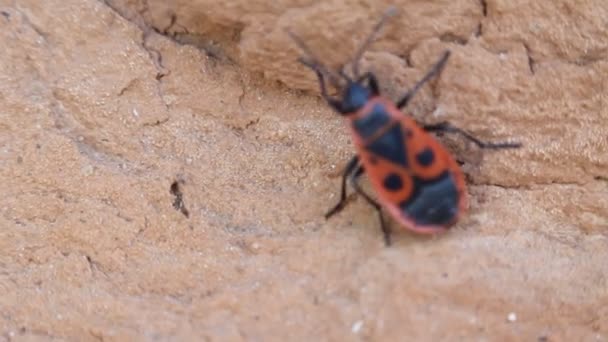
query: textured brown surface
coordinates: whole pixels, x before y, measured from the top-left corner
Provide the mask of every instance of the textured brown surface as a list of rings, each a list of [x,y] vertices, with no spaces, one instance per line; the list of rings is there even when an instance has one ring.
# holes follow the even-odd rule
[[[444,140],[465,163],[472,203],[470,213],[447,235],[427,239],[399,231],[391,248],[384,248],[375,214],[360,198],[329,222],[322,213],[338,199],[339,171],[353,150],[343,123],[318,98],[314,75],[293,62],[298,53],[283,31],[287,26],[307,40],[323,59],[335,65],[345,62],[387,4],[381,1],[280,1],[48,0],[0,1],[0,181],[0,339],[137,340],[195,339],[234,340],[455,340],[461,338],[500,340],[607,341],[608,331],[608,9],[605,0],[574,1],[490,0],[400,1],[399,12],[365,58],[364,66],[377,72],[387,94],[395,99],[448,47],[454,53],[440,79],[424,89],[409,108],[415,117],[426,122],[449,120],[487,140],[518,139],[526,145],[518,151],[482,153],[454,138]],[[172,206],[179,196],[186,207],[182,212]]]

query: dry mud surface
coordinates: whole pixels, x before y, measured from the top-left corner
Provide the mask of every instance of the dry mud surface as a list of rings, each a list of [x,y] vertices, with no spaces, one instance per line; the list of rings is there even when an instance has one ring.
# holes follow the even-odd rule
[[[340,170],[354,150],[343,121],[320,100],[314,75],[294,62],[298,52],[285,33],[287,26],[307,40],[320,56],[334,66],[345,62],[389,3],[382,1],[106,0],[0,0],[0,259],[0,340],[235,340],[260,341],[311,340],[420,341],[429,340],[608,341],[608,5],[605,0],[474,0],[396,1],[399,11],[364,58],[364,68],[377,72],[384,92],[393,99],[410,86],[446,48],[454,53],[441,77],[424,88],[408,110],[423,122],[450,121],[486,140],[518,139],[526,145],[520,150],[482,153],[455,136],[440,138],[465,164],[471,202],[470,212],[448,234],[429,239],[401,231],[393,221],[394,246],[384,247],[374,211],[355,195],[345,211],[326,222],[322,214],[337,200]]]

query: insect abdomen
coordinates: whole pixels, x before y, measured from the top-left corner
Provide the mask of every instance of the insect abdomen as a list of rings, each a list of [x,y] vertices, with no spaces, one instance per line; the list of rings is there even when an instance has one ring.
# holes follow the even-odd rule
[[[451,172],[447,171],[436,179],[423,181],[414,177],[414,190],[411,196],[405,201],[399,204],[399,207],[405,215],[419,225],[430,226],[446,226],[455,221],[458,214],[461,197]]]

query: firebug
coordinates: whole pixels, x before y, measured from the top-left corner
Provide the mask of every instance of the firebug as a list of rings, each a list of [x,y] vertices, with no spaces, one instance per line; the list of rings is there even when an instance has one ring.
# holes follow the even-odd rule
[[[357,193],[363,197],[379,213],[380,223],[386,245],[390,245],[391,233],[382,215],[382,207],[402,226],[417,233],[432,234],[443,232],[450,228],[467,209],[467,195],[464,175],[455,159],[430,133],[437,132],[458,134],[483,149],[507,149],[520,147],[521,143],[493,143],[483,142],[465,131],[446,122],[421,126],[411,117],[403,114],[400,110],[404,108],[425,83],[440,74],[450,57],[450,51],[446,51],[424,76],[395,103],[380,95],[377,77],[371,72],[360,74],[359,63],[362,56],[393,12],[392,8],[385,13],[356,52],[352,62],[352,77],[345,72],[344,67],[338,72],[332,71],[319,61],[300,37],[288,30],[287,32],[304,54],[298,61],[316,73],[323,99],[338,113],[347,119],[357,153],[347,164],[343,173],[339,202],[326,213],[325,217],[329,218],[343,209],[347,201],[346,190],[348,180]],[[377,201],[360,187],[359,178],[366,173],[377,196]],[[341,91],[341,97],[335,98],[329,95],[326,86],[326,79],[337,89]]]

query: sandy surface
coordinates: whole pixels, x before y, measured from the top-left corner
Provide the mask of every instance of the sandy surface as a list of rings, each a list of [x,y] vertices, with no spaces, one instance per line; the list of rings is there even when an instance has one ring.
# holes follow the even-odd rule
[[[483,153],[455,138],[443,139],[465,164],[472,204],[468,215],[446,235],[426,239],[400,230],[393,221],[394,246],[384,247],[374,211],[355,196],[345,211],[326,222],[322,215],[337,199],[340,170],[354,151],[343,122],[318,99],[314,76],[294,62],[298,52],[283,31],[289,27],[306,39],[323,58],[334,65],[345,62],[387,4],[381,1],[307,1],[21,0],[0,0],[0,181],[0,340],[280,340],[427,340],[608,341],[608,7],[605,0],[487,0],[399,1],[400,11],[365,58],[363,66],[378,73],[384,92],[393,99],[410,86],[447,47],[454,53],[440,79],[425,88],[408,109],[422,122],[448,120],[486,140],[515,139],[526,145],[518,151]]]

